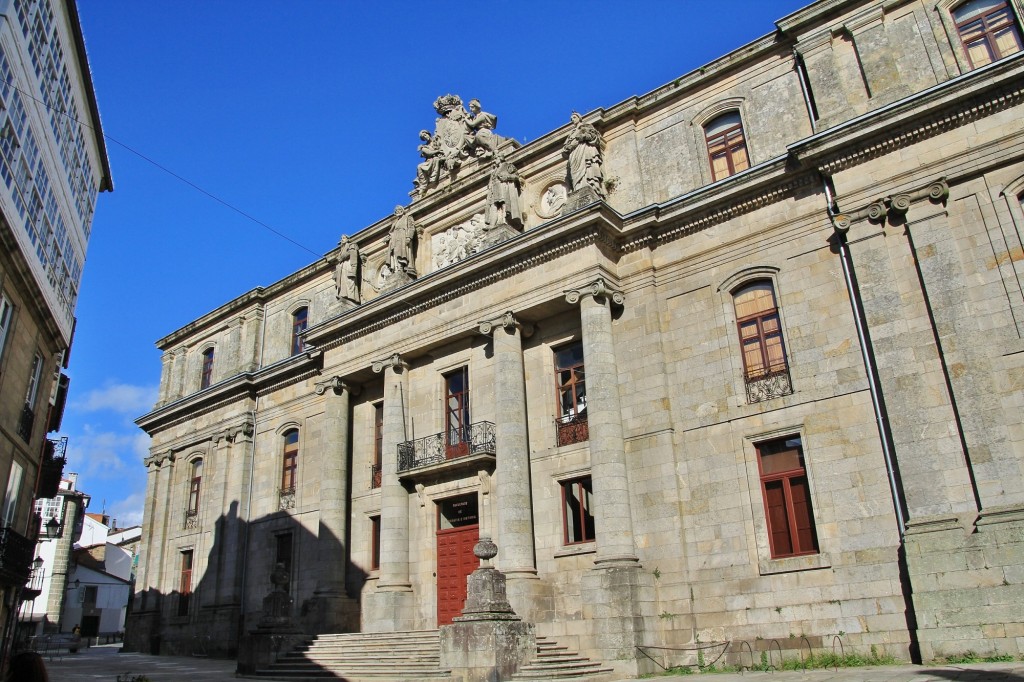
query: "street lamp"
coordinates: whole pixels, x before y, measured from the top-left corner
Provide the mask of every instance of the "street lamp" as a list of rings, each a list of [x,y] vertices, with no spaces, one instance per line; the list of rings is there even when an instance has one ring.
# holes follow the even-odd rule
[[[54,516],[45,524],[45,531],[47,539],[54,539],[59,536],[60,524]]]

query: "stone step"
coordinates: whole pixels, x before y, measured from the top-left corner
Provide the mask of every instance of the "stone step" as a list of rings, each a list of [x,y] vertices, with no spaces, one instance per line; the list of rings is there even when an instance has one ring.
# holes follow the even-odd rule
[[[596,682],[600,680],[608,679],[613,670],[578,654],[548,637],[537,637],[537,652],[534,658],[513,674],[512,679],[522,682],[541,682],[547,680],[576,680],[580,682]]]

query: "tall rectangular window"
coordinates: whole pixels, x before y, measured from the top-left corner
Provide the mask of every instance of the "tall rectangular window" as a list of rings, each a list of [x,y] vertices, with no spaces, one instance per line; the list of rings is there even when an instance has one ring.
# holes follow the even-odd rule
[[[371,488],[380,488],[382,483],[383,432],[383,413],[384,409],[383,402],[373,404],[374,414],[374,459],[371,472]]]
[[[179,580],[178,616],[187,616],[189,612],[192,590],[193,554],[192,550],[181,551],[181,558]]]
[[[380,567],[380,550],[381,528],[381,516],[370,516],[371,528],[370,549],[370,570],[378,570]]]
[[[295,355],[302,352],[305,348],[302,336],[308,325],[308,307],[301,307],[293,313],[292,320],[291,354]]]
[[[299,450],[299,433],[297,429],[288,430],[284,435],[284,445],[282,469],[281,488],[282,493],[287,492],[294,491],[296,484],[297,463]]]
[[[817,553],[818,549],[810,492],[800,437],[796,435],[756,444],[759,470],[772,558],[778,558]]]
[[[596,538],[592,505],[593,499],[591,477],[587,477],[562,482],[564,540],[564,544],[568,545],[591,541]]]
[[[1022,47],[1021,35],[1012,11],[1006,0],[971,0],[960,5],[952,12],[958,34],[972,68],[977,68],[1020,51]]]
[[[3,352],[5,347],[8,334],[10,330],[13,318],[13,306],[5,295],[0,294],[0,359],[2,359]]]
[[[558,405],[557,432],[557,442],[559,446],[586,441],[589,435],[586,410],[587,404],[584,360],[582,342],[575,342],[554,350],[556,389]]]
[[[445,375],[446,405],[445,415],[446,429],[446,457],[451,458],[462,456],[469,452],[468,438],[468,430],[470,421],[469,402],[468,368],[464,367]]]
[[[188,504],[187,513],[193,516],[197,514],[199,509],[202,478],[203,463],[203,459],[197,459],[192,462],[190,469],[189,497]]]
[[[779,313],[772,284],[768,281],[759,281],[741,288],[734,293],[734,302],[746,378],[750,380],[762,378],[770,374],[786,370],[787,364]]]
[[[28,408],[34,410],[42,375],[43,360],[38,354],[34,356],[30,372],[29,383],[27,390],[25,402]]]
[[[285,591],[290,593],[293,562],[293,533],[283,533],[275,536],[275,569],[282,568],[286,571],[289,578]]]
[[[200,389],[204,389],[210,386],[212,382],[212,378],[214,361],[214,348],[212,347],[205,350],[202,355],[202,368]]]

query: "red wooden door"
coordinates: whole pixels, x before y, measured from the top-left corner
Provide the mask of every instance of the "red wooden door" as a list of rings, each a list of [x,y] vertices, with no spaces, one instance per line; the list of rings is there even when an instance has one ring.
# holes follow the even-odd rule
[[[477,525],[468,525],[455,528],[437,530],[437,610],[438,626],[450,624],[455,616],[461,615],[467,593],[467,577],[479,566],[479,559],[473,555],[473,548],[479,538]]]

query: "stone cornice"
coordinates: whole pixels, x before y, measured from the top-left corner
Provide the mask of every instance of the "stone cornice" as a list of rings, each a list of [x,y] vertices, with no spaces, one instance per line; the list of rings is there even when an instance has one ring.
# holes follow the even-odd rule
[[[182,398],[157,408],[135,420],[137,425],[151,435],[163,429],[246,398],[253,398],[258,394],[309,378],[320,371],[322,363],[322,353],[318,348],[285,359],[254,372],[245,372],[231,377],[197,393]]]
[[[789,146],[788,151],[793,162],[805,168],[815,168],[825,174],[832,174],[969,123],[1024,102],[1024,52],[970,72],[819,133]]]

